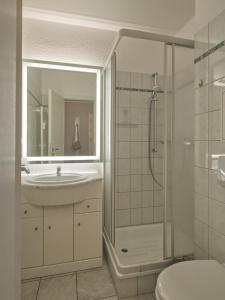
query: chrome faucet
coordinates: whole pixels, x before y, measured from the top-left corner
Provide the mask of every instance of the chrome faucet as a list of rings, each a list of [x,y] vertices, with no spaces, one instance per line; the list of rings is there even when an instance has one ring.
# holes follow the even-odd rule
[[[30,174],[30,169],[25,166],[26,165],[21,165],[21,172],[23,172],[23,170],[26,174]]]
[[[57,173],[56,171],[57,175],[57,176],[61,176],[61,166],[57,166]]]

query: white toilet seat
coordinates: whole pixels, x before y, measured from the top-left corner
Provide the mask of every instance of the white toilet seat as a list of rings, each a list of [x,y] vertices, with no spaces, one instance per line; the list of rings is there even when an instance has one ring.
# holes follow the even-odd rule
[[[220,264],[216,261],[212,260],[196,260],[194,261],[190,261],[178,263],[171,266],[164,270],[159,276],[157,281],[156,290],[156,299],[159,300],[225,300],[225,268]]]

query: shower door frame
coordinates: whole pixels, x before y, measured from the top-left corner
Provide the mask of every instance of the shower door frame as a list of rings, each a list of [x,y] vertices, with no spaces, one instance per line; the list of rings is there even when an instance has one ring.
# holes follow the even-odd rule
[[[164,77],[167,72],[167,52],[168,46],[172,46],[172,111],[173,113],[174,99],[175,75],[174,73],[175,69],[175,53],[174,49],[176,45],[177,46],[188,48],[194,48],[194,41],[192,40],[174,37],[147,32],[137,30],[125,29],[121,29],[118,33],[113,46],[104,67],[104,75],[106,69],[108,65],[112,60],[115,53],[117,47],[120,41],[124,37],[156,41],[164,43]],[[174,258],[174,238],[173,221],[171,221],[171,254],[168,258],[166,246],[167,240],[166,224],[167,214],[167,197],[166,188],[164,188],[164,203],[165,207],[164,211],[163,230],[163,259],[169,259]],[[113,247],[115,244],[115,178],[115,157],[113,157],[111,172],[113,169],[113,174],[111,173],[112,182],[111,186],[113,190],[111,193],[111,214],[112,216],[111,225],[112,226],[111,239],[104,227],[104,231],[108,237]],[[116,82],[116,62],[110,66],[112,67],[111,78],[111,101],[112,101],[110,114],[111,120],[115,120],[115,116]],[[166,154],[164,161],[164,166],[163,179],[164,187],[166,187],[167,181],[167,133],[164,133],[164,154]],[[168,92],[166,82],[164,82],[164,97],[165,109],[167,104],[166,100]],[[111,152],[114,156],[115,150],[114,136],[112,136],[111,145]],[[171,147],[173,147],[173,130],[174,122],[171,122],[172,131],[171,138]],[[115,133],[115,121],[113,126],[111,123],[112,128],[111,133]],[[166,108],[164,117],[167,118],[166,115]],[[171,220],[173,217],[171,214]]]

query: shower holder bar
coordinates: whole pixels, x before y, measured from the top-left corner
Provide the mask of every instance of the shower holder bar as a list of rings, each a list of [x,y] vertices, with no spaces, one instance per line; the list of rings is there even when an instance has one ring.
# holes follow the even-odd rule
[[[116,87],[116,90],[126,91],[141,92],[152,93],[155,91],[152,89],[142,89],[136,88],[120,87]],[[156,92],[158,93],[164,93],[164,91],[160,90],[158,91]]]

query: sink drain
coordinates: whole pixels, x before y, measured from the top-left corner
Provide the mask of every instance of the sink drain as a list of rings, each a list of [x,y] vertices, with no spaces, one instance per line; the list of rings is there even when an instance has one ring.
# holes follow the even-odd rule
[[[128,249],[127,248],[123,248],[122,247],[121,252],[126,253],[128,252]]]

